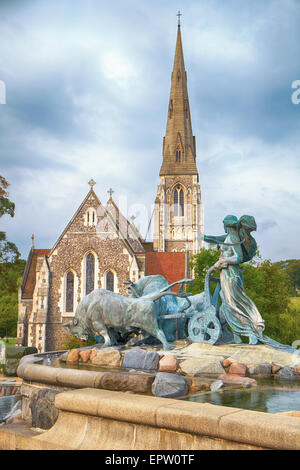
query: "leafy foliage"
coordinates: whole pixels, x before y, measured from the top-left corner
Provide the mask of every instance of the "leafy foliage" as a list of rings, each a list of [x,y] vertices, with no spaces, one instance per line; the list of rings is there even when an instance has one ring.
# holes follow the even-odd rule
[[[9,184],[6,179],[2,176],[0,174],[0,217],[6,214],[10,215],[12,217],[14,216],[15,210],[15,204],[9,200],[8,196],[9,194],[7,191]]]
[[[14,262],[18,260],[20,256],[20,254],[15,244],[6,240],[6,236],[5,232],[0,232],[0,263],[5,262]],[[15,212],[15,204],[8,199],[8,195],[7,189],[9,184],[4,177],[0,175],[0,217],[7,214],[13,217]]]
[[[93,346],[91,345],[97,344],[97,342],[93,337],[89,337],[87,341],[80,340],[80,339],[75,336],[71,335],[62,343],[62,349],[67,349],[67,350],[80,348],[88,346]]]
[[[290,260],[280,261],[276,263],[275,264],[279,265],[284,272],[289,276],[291,282],[290,293],[293,297],[298,295],[298,290],[300,290],[300,260],[298,259],[292,259]]]
[[[12,242],[7,241],[5,232],[0,232],[0,263],[5,263],[9,262],[13,263],[17,261],[20,257],[20,254],[16,245]]]
[[[5,331],[6,336],[16,336],[18,309],[18,289],[21,283],[24,269],[26,264],[25,260],[18,260],[13,263],[6,262],[4,263],[0,263],[0,331]]]
[[[21,283],[23,273],[25,265],[25,261],[20,259],[20,254],[17,247],[14,243],[7,241],[5,232],[0,232],[0,331],[9,336],[16,336],[18,308],[18,289]],[[8,199],[8,194],[7,189],[9,184],[5,178],[0,175],[0,217],[7,214],[13,217],[15,212],[15,204]]]
[[[190,266],[194,269],[195,276],[195,280],[192,286],[188,284],[187,291],[192,293],[194,295],[204,291],[204,285],[205,277],[207,269],[213,265],[218,259],[220,255],[220,251],[214,248],[207,249],[203,249],[200,253],[193,256]],[[214,272],[214,277],[218,277],[218,272]]]

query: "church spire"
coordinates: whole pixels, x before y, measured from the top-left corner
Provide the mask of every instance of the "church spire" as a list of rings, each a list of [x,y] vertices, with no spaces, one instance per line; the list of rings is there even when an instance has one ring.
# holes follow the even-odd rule
[[[182,44],[180,18],[182,13],[178,12],[178,20],[177,37],[174,61],[173,70],[171,78],[171,87],[166,132],[163,142],[163,161],[160,172],[160,176],[169,175],[182,175],[187,174],[194,175],[198,175],[196,164],[196,157],[195,138],[193,135],[187,85],[187,75],[185,69],[183,50]]]

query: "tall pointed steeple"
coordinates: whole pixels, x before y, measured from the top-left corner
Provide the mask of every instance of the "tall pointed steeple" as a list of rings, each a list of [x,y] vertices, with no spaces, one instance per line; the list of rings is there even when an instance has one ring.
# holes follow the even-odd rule
[[[196,163],[196,157],[195,138],[193,135],[187,85],[187,76],[185,68],[183,51],[181,33],[180,21],[178,25],[176,46],[173,69],[171,79],[171,87],[166,132],[163,142],[163,160],[160,172],[160,176],[169,175],[186,174],[198,175]]]
[[[196,152],[195,139],[193,135],[187,85],[187,75],[185,69],[181,33],[180,20],[178,24],[176,45],[173,69],[171,80],[171,87],[166,132],[163,142],[163,160],[160,171],[160,183],[158,187],[154,207],[154,220],[153,243],[154,250],[165,251],[186,251],[187,257],[192,253],[196,253],[203,247],[203,242],[198,239],[203,232],[203,224],[201,191],[196,163]],[[179,11],[178,16],[181,16]]]

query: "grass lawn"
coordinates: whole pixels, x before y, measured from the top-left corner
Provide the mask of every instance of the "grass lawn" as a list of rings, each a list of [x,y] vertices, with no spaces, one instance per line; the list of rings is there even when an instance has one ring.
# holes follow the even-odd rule
[[[293,307],[295,307],[300,310],[300,297],[291,297],[290,300]]]
[[[16,344],[16,338],[8,338],[8,342],[6,342],[6,338],[0,338],[0,341],[4,342],[5,346],[15,346]]]

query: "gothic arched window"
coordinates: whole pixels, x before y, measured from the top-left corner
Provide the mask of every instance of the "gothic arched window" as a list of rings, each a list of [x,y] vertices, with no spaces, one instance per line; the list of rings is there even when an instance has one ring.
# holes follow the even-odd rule
[[[67,274],[66,279],[66,312],[73,312],[74,306],[74,276],[73,272],[69,271]]]
[[[87,295],[94,290],[95,266],[95,259],[93,254],[89,253],[86,258],[86,285],[85,294]]]
[[[184,194],[182,189],[180,189],[179,194],[179,215],[182,216],[184,215]]]
[[[176,150],[176,162],[180,162],[181,160],[181,150],[177,149]]]
[[[180,187],[176,187],[173,194],[174,198],[174,216],[183,216],[184,214],[184,195],[183,191]]]
[[[111,291],[114,292],[114,276],[113,272],[109,271],[108,271],[106,275],[106,289]]]

